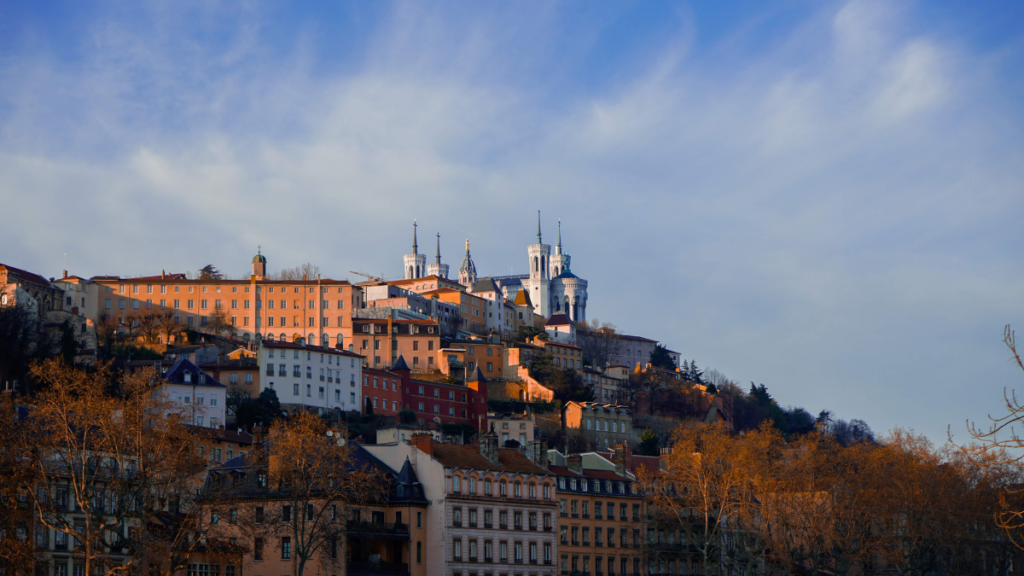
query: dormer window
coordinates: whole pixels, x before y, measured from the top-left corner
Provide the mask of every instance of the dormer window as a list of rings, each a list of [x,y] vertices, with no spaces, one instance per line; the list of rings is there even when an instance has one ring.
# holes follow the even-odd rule
[[[199,374],[199,383],[201,384],[205,383],[205,374]]]
[[[183,381],[186,383],[191,383],[191,373],[187,372],[185,372],[183,376]]]

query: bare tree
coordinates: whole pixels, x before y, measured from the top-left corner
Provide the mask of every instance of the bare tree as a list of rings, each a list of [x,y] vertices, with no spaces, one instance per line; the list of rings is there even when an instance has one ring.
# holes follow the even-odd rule
[[[230,316],[227,310],[223,308],[216,308],[210,315],[207,328],[211,333],[222,336],[225,336],[233,331],[234,327],[230,321]]]
[[[717,573],[722,565],[721,545],[732,525],[745,506],[745,471],[736,457],[735,442],[723,425],[716,424],[703,424],[692,427],[681,427],[673,434],[671,454],[662,457],[662,469],[658,475],[642,468],[638,480],[641,490],[647,498],[649,513],[653,523],[680,529],[684,544],[700,556],[702,564],[701,574]]]
[[[602,369],[616,356],[621,353],[622,344],[615,326],[610,323],[601,323],[597,319],[589,320],[584,319],[577,323],[577,344],[582,347],[583,364]]]
[[[275,274],[271,274],[268,279],[277,280],[288,280],[292,281],[311,280],[315,280],[321,273],[320,267],[309,262],[293,268],[285,268]]]
[[[255,465],[268,471],[267,487],[272,497],[261,510],[262,522],[250,524],[259,527],[255,537],[276,539],[284,552],[285,545],[294,559],[296,576],[302,576],[308,563],[318,561],[329,566],[344,562],[342,547],[346,530],[345,507],[351,502],[378,501],[384,494],[385,481],[373,472],[356,467],[344,439],[347,431],[329,427],[324,420],[310,413],[299,411],[286,421],[278,421],[272,431],[269,448],[256,453]]]
[[[168,309],[160,309],[155,316],[155,324],[158,330],[159,334],[167,345],[170,345],[178,335],[184,334],[185,330],[184,326],[180,323],[179,319],[175,314],[174,310]]]
[[[151,368],[113,380],[107,366],[86,374],[60,362],[48,361],[33,368],[34,377],[47,385],[33,406],[30,435],[37,456],[34,460],[32,484],[33,510],[40,525],[64,536],[81,560],[87,574],[118,575],[139,569],[147,550],[146,520],[153,508],[153,495],[185,488],[180,479],[198,471],[189,439],[168,401],[155,391],[159,383]],[[108,393],[113,387],[118,395]]]
[[[972,462],[978,465],[989,467],[1019,467],[1024,461],[1024,438],[1018,429],[1024,424],[1024,406],[1018,399],[1015,391],[1004,389],[1003,394],[1005,413],[997,417],[989,416],[990,421],[988,427],[980,427],[971,422],[967,423],[968,433],[974,441],[973,445],[958,446],[963,454]],[[1024,490],[1019,485],[1006,488],[1001,497],[1001,508],[996,518],[997,524],[1007,532],[1019,548],[1024,549],[1024,541],[1020,536],[1024,527]],[[1015,334],[1010,325],[1005,325],[1002,339],[1018,368],[1024,371],[1024,362],[1017,350]],[[952,432],[949,437],[952,443]]]

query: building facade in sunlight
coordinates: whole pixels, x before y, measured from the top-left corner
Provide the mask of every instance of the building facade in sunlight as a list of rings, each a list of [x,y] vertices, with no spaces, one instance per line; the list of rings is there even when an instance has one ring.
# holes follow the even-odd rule
[[[458,283],[470,292],[476,292],[479,285],[496,286],[508,302],[516,304],[528,304],[536,314],[546,317],[561,313],[574,322],[585,319],[588,297],[588,282],[571,271],[571,256],[563,249],[559,222],[558,241],[555,247],[543,243],[540,216],[538,211],[537,242],[527,247],[529,266],[529,274],[497,276],[480,278],[477,272],[477,267],[470,253],[468,239],[464,257],[459,269]],[[427,267],[425,254],[419,254],[416,227],[414,222],[413,252],[403,256],[404,279],[409,280],[431,275],[447,279],[448,265],[441,262],[439,238],[434,263]]]

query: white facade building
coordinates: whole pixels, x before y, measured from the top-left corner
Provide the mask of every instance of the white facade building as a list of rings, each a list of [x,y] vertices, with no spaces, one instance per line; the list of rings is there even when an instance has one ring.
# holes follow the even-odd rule
[[[347,351],[287,342],[263,341],[259,347],[257,355],[261,375],[260,382],[260,392],[268,387],[274,389],[283,408],[314,410],[319,414],[334,412],[360,411],[362,406],[361,379],[363,356]]]
[[[180,357],[167,371],[162,374],[164,382],[162,386],[162,392],[173,405],[172,411],[181,414],[182,422],[203,427],[216,428],[225,423],[226,397],[227,387],[191,362]]]

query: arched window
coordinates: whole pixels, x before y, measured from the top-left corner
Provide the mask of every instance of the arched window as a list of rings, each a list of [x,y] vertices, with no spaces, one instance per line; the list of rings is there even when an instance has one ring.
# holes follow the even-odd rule
[[[536,257],[534,257],[533,262],[533,269],[536,273],[538,270],[538,258]]]
[[[343,349],[343,336],[339,333],[336,337],[336,347],[339,349]]]
[[[329,345],[329,337],[327,334],[323,334],[321,338],[323,347],[328,347]]]

